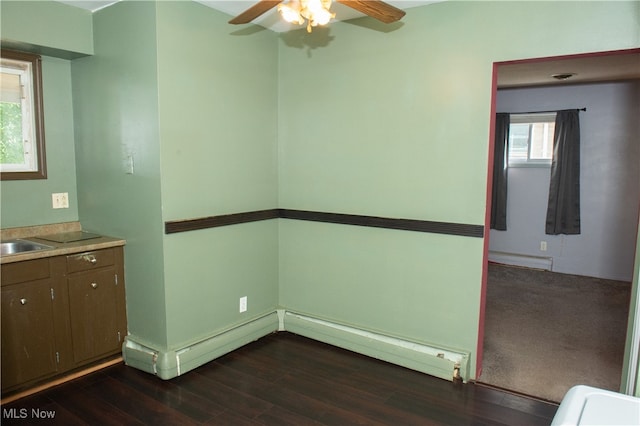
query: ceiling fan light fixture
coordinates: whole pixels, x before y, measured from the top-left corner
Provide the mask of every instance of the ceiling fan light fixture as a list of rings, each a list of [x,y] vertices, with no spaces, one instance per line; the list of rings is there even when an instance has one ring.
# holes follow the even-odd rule
[[[307,31],[310,32],[312,27],[320,25],[325,25],[336,16],[330,10],[332,0],[289,0],[289,2],[278,5],[278,10],[285,21],[301,25],[307,20]]]
[[[277,6],[279,12],[287,22],[303,25],[307,20],[307,31],[311,32],[312,27],[329,23],[336,15],[330,11],[332,0],[259,0],[258,2],[230,20],[229,24],[246,24],[251,22]],[[388,24],[400,20],[405,14],[404,10],[398,8],[381,0],[338,0],[346,6],[381,22]]]
[[[283,3],[279,4],[277,9],[280,14],[284,20],[290,23],[294,23],[300,25],[304,24],[304,19],[300,13],[300,4],[298,0],[292,0],[287,4]]]

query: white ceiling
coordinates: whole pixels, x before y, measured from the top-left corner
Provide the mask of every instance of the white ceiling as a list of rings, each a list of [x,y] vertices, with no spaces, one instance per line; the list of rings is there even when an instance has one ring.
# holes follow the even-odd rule
[[[258,2],[260,0],[193,0],[197,2],[227,14],[231,17],[238,15]],[[282,20],[278,15],[275,7],[252,22],[276,32],[285,32],[294,29],[300,29],[300,26],[290,24]],[[82,8],[88,10],[95,11],[116,3],[119,0],[56,0],[62,3]],[[344,21],[366,16],[365,15],[351,8],[339,3],[335,2],[332,5],[331,10],[336,13],[335,21]],[[446,0],[387,0],[386,2],[398,8],[405,10],[412,8]]]
[[[610,81],[616,81],[636,79],[640,79],[640,52],[636,51],[593,55],[554,59],[516,62],[508,64],[501,64],[498,68],[498,87],[503,88],[529,86],[538,86],[568,84],[579,84]],[[553,77],[554,74],[575,74],[567,80],[558,80]]]

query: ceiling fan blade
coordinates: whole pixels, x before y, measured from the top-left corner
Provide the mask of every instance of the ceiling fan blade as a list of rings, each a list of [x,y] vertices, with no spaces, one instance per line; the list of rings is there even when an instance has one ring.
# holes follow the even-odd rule
[[[406,13],[406,12],[380,0],[336,0],[336,1],[354,9],[369,16],[385,23],[391,23],[400,20]]]
[[[281,0],[260,0],[260,1],[234,18],[229,21],[230,24],[245,24],[250,22],[268,11],[283,1]]]

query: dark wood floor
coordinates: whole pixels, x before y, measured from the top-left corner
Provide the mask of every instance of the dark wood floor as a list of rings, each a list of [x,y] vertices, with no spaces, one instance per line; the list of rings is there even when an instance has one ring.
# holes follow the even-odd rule
[[[549,425],[558,406],[473,384],[459,385],[291,334],[282,332],[268,336],[182,376],[166,381],[120,364],[62,385],[2,406],[2,424],[127,425],[142,424],[169,425],[211,424],[216,425],[357,425]],[[35,417],[54,413],[54,419],[46,421]]]

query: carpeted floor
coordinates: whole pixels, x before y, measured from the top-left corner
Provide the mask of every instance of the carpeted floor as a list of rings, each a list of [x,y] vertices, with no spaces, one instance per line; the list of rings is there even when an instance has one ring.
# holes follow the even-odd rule
[[[619,391],[630,296],[630,283],[491,264],[487,287],[483,368],[479,381],[499,387],[558,402],[573,385],[581,384]]]

